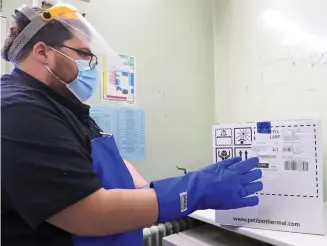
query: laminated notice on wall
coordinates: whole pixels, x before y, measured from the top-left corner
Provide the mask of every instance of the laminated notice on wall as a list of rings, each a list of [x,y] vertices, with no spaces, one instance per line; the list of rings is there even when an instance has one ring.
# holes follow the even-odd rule
[[[144,110],[132,108],[111,107],[105,106],[91,106],[91,116],[97,123],[100,127],[104,133],[109,133],[113,135],[117,144],[119,150],[122,157],[129,160],[145,159],[145,114]]]
[[[113,102],[118,102],[120,106],[124,102],[126,105],[131,104],[135,104],[135,58],[131,56],[119,54],[119,56],[123,64],[119,69],[108,73],[105,68],[107,62],[105,56],[103,63],[104,67],[102,77],[102,93],[103,99],[112,101]]]

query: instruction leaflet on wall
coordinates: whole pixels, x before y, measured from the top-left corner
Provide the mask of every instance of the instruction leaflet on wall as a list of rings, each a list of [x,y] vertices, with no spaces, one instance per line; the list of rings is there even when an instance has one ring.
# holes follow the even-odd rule
[[[103,63],[104,67],[102,77],[102,89],[103,99],[126,104],[126,105],[135,103],[135,58],[127,55],[119,54],[120,58],[124,65],[118,69],[120,70],[112,71],[109,75],[106,71],[106,62],[105,57]]]
[[[90,111],[91,117],[95,120],[102,130],[103,132],[113,134],[119,150],[122,157],[129,160],[145,159],[145,113],[142,109],[128,108],[113,107],[103,106],[92,106]]]
[[[213,158],[215,162],[238,156],[245,160],[254,156],[258,157],[260,162],[259,166],[263,173],[262,181],[264,185],[263,190],[256,194],[260,200],[259,206],[254,207],[223,211],[216,211],[216,222],[220,224],[286,231],[317,234],[324,234],[323,195],[322,189],[323,183],[321,133],[320,122],[307,120],[305,121],[265,122],[258,123],[228,124],[214,125],[212,133],[213,139]]]

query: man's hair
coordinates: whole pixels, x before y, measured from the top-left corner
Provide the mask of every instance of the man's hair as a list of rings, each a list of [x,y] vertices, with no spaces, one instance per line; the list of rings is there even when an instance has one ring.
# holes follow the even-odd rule
[[[73,38],[74,34],[63,24],[56,20],[51,20],[38,31],[31,39],[22,49],[19,53],[16,58],[16,63],[18,63],[25,59],[32,50],[35,44],[39,42],[43,42],[48,45],[54,47],[62,45],[64,41],[68,40]],[[14,22],[10,29],[10,34],[6,39],[3,47],[1,50],[1,57],[7,61],[10,61],[8,55],[9,50],[12,45],[14,41],[17,37],[30,22],[28,18],[18,11],[16,11],[14,18]],[[38,14],[42,13],[44,10],[40,8],[32,8]]]

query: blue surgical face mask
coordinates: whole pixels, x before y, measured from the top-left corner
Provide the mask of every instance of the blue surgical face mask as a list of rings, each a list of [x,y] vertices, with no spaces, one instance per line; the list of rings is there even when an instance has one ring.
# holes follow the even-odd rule
[[[91,97],[92,97],[95,91],[98,84],[99,70],[98,72],[97,66],[92,69],[91,69],[89,65],[89,61],[85,60],[75,60],[78,70],[78,74],[75,80],[68,84],[66,84],[67,88],[81,101],[83,102],[87,100]]]
[[[96,66],[92,69],[90,68],[88,60],[74,60],[65,54],[57,50],[50,47],[52,49],[76,63],[78,70],[78,74],[76,78],[70,83],[69,84],[63,81],[57,76],[46,66],[49,71],[59,80],[64,83],[69,90],[82,102],[86,101],[87,100],[91,97],[92,97],[96,89],[97,85],[99,81],[99,75],[98,66]]]

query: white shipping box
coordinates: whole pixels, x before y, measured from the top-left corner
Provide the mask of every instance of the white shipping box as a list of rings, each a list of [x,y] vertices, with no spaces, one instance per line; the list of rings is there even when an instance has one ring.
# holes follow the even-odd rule
[[[285,231],[315,234],[324,234],[323,197],[323,173],[322,154],[321,133],[320,122],[307,120],[299,121],[267,122],[236,124],[224,124],[214,125],[212,130],[213,142],[213,158],[215,162],[241,155],[242,160],[257,156],[260,161],[259,167],[263,173],[262,181],[264,185],[263,190],[257,194],[260,200],[259,205],[255,207],[216,211],[216,223],[224,225],[229,225]]]
[[[203,224],[205,225],[198,226],[194,228],[178,233],[182,237],[189,240],[199,246],[267,246],[266,244],[234,233],[208,224]],[[190,244],[186,246],[191,246]]]

